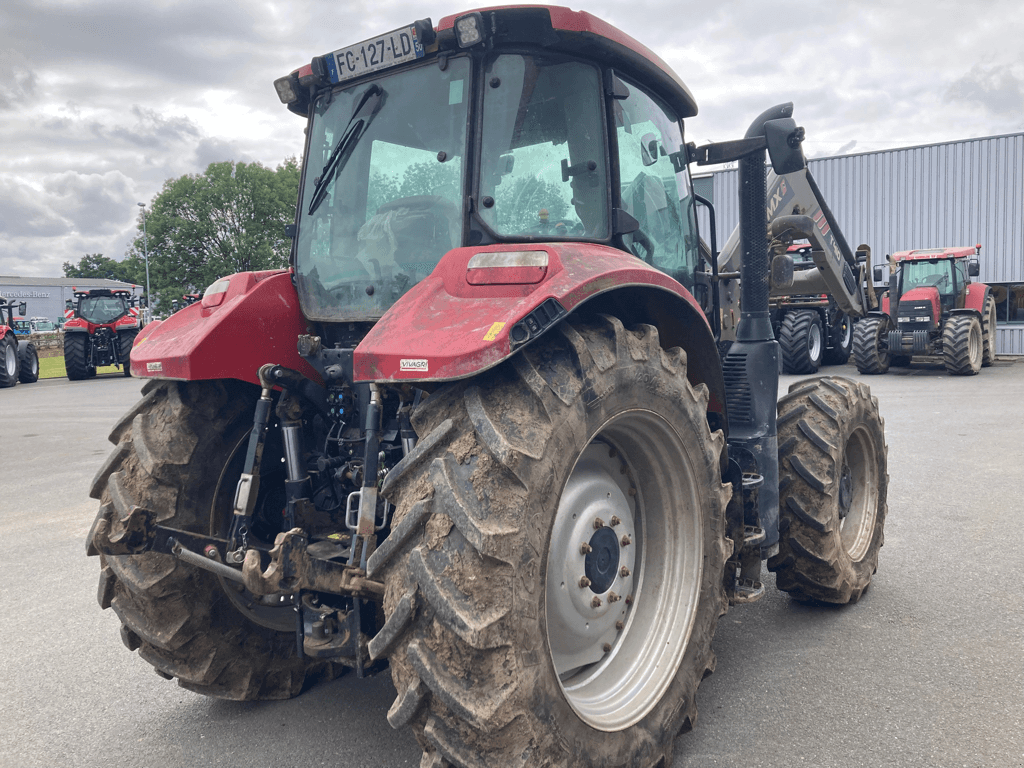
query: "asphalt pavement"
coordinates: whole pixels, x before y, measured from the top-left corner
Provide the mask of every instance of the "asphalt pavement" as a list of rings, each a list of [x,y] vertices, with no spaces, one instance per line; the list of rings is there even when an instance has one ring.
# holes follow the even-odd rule
[[[1024,614],[1016,588],[1024,582],[1024,542],[1021,511],[1024,483],[1024,360],[999,362],[976,377],[950,377],[938,366],[922,364],[881,377],[863,377],[878,397],[886,424],[890,480],[885,544],[873,584],[858,604],[838,608],[804,605],[777,591],[769,573],[767,596],[755,605],[733,608],[722,618],[715,642],[718,670],[700,687],[696,728],[678,740],[674,768],[717,766],[855,768],[859,766],[1024,767]],[[0,587],[0,766],[162,766],[417,766],[420,753],[410,733],[390,729],[385,716],[394,694],[388,673],[363,681],[350,674],[287,702],[237,703],[206,699],[161,678],[120,643],[118,618],[96,604],[97,559],[85,557],[84,540],[98,506],[87,494],[93,475],[111,448],[105,438],[112,424],[138,399],[141,382],[115,374],[77,383],[57,378],[0,391],[0,544],[3,548]],[[824,368],[822,373],[860,378],[852,366]],[[784,389],[798,377],[782,377]]]

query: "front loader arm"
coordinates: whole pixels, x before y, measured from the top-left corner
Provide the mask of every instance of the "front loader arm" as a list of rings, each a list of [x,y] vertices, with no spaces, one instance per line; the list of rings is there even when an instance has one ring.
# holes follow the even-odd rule
[[[816,268],[796,271],[791,284],[771,284],[771,297],[830,293],[845,313],[853,317],[864,317],[874,304],[864,290],[866,265],[860,265],[838,226],[821,192],[807,167],[793,173],[777,175],[772,171],[768,171],[766,217],[769,228],[769,241],[785,242],[806,237],[812,244],[811,256]],[[719,255],[719,273],[739,272],[741,256],[738,226],[730,236]],[[728,317],[730,308],[738,315],[736,304],[738,296],[735,291],[721,290],[723,313]]]

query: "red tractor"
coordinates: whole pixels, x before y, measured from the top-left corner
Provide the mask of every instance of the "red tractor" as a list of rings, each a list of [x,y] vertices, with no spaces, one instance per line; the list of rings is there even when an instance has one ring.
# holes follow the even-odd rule
[[[886,451],[877,402],[864,385],[842,378],[812,378],[778,399],[779,353],[769,314],[769,270],[792,277],[792,257],[775,250],[766,230],[765,152],[779,174],[806,167],[790,103],[766,110],[739,141],[697,147],[684,141],[683,122],[697,106],[681,79],[646,47],[588,13],[548,6],[510,6],[415,23],[314,59],[275,84],[281,101],[306,120],[306,144],[290,269],[219,278],[194,304],[147,328],[132,352],[132,373],[149,379],[142,399],[111,431],[117,447],[91,488],[101,507],[87,538],[88,554],[100,556],[99,603],[116,611],[127,647],[188,690],[229,699],[280,699],[351,666],[361,677],[389,665],[398,695],[387,716],[392,727],[411,727],[425,752],[421,766],[669,766],[675,737],[694,723],[696,686],[716,665],[710,641],[727,606],[761,598],[764,561],[781,589],[801,598],[846,604],[861,597],[876,569],[886,510]],[[742,182],[741,306],[719,307],[715,246],[702,258],[689,166],[738,160]],[[739,327],[723,361],[715,338],[721,309],[735,310]],[[813,226],[808,217],[793,216],[794,230]]]
[[[978,256],[981,246],[904,251],[892,254],[889,289],[883,297],[881,311],[870,315],[856,327],[854,342],[854,356],[859,372],[870,374],[886,373],[890,365],[907,366],[915,355],[933,355],[941,357],[948,373],[972,376],[995,361],[996,303],[989,286],[970,280],[979,274]],[[882,267],[876,266],[874,272],[876,283],[882,279]]]
[[[128,289],[96,289],[80,291],[74,288],[74,301],[68,300],[66,306],[64,332],[64,356],[67,375],[70,380],[80,380],[94,376],[99,366],[121,366],[125,377],[130,376],[130,353],[139,330],[138,301]]]
[[[14,314],[16,308],[21,316],[27,312],[27,302],[17,304],[0,297],[0,389],[15,386],[19,381],[23,383],[35,383],[39,378],[39,360],[35,344],[26,339],[17,339]]]

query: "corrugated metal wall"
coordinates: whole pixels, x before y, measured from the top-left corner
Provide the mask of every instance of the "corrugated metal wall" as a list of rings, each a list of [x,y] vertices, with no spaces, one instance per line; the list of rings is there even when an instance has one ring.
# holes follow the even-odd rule
[[[809,168],[852,248],[863,242],[871,246],[874,263],[885,265],[885,255],[900,250],[982,243],[980,280],[984,282],[1024,281],[1024,132],[948,143],[810,160]],[[738,223],[738,173],[734,169],[715,173],[712,182],[719,247]],[[1024,354],[1024,326],[999,329],[997,350],[1003,354]],[[708,216],[701,210],[699,218],[702,233],[709,230]]]

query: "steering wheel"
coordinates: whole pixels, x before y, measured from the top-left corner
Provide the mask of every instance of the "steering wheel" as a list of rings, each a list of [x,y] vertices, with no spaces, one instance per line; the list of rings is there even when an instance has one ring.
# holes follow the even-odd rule
[[[655,245],[649,236],[640,228],[631,233],[632,239],[629,247],[634,256],[641,258],[649,265],[653,266],[653,258],[655,251]],[[645,256],[641,257],[638,246],[645,252]]]

